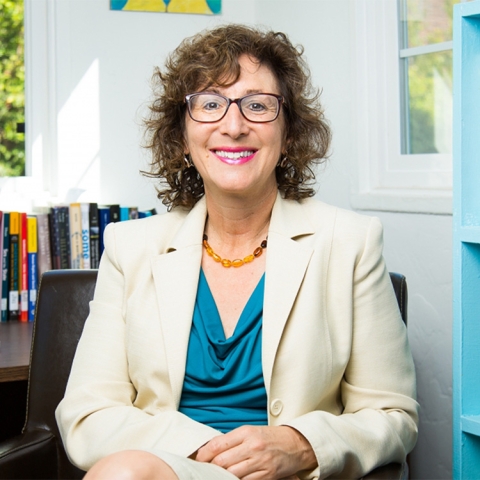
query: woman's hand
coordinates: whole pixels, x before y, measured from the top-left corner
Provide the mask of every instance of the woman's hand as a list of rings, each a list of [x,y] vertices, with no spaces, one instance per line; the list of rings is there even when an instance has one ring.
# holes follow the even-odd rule
[[[313,469],[317,464],[316,457],[310,444],[299,432],[289,426],[242,426],[224,435],[216,437],[200,448],[196,454],[196,461],[208,462],[218,465],[243,480],[293,480],[297,479],[296,472],[306,469]]]

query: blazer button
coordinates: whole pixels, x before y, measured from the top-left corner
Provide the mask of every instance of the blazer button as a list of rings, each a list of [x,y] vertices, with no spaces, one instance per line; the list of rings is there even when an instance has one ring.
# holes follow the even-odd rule
[[[271,402],[270,407],[270,411],[273,416],[278,416],[281,412],[283,408],[283,404],[281,400],[277,399],[275,399]]]

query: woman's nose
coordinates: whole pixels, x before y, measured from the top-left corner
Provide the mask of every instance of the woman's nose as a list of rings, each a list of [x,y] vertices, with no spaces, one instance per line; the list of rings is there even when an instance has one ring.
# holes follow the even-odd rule
[[[249,129],[249,122],[242,114],[239,107],[236,103],[232,103],[229,107],[227,112],[223,119],[220,122],[220,132],[228,135],[233,138],[237,138],[248,133]]]

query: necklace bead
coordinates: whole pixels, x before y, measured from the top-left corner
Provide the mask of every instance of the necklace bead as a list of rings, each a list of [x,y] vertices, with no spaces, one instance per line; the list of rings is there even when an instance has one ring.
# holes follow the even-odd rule
[[[221,264],[223,267],[228,268],[232,267],[238,268],[246,264],[252,262],[256,258],[262,255],[263,251],[267,246],[267,239],[263,240],[260,246],[256,248],[252,254],[248,255],[242,259],[237,259],[231,260],[222,258],[217,254],[214,251],[211,247],[208,242],[208,237],[205,233],[203,236],[203,245],[206,250],[207,254],[213,258],[213,260]]]

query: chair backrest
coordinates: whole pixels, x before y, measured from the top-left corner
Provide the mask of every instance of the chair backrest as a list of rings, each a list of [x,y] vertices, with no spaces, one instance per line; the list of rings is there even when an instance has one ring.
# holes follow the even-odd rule
[[[408,313],[408,292],[406,280],[405,276],[399,273],[390,272],[390,276],[393,286],[399,307],[400,311],[403,320],[407,325]]]
[[[58,467],[60,478],[81,478],[85,474],[70,463],[63,448],[55,418],[55,410],[64,395],[76,347],[82,332],[85,320],[89,312],[89,302],[93,297],[97,274],[97,270],[53,270],[45,273],[41,278],[34,328],[29,379],[27,414],[24,430],[41,429],[51,431],[58,440]]]
[[[84,473],[69,462],[62,444],[54,413],[57,406],[63,397],[76,348],[89,312],[89,302],[93,297],[97,274],[97,270],[54,270],[46,272],[41,278],[34,329],[29,380],[27,417],[24,430],[46,430],[52,432],[58,440],[58,464],[59,478],[67,478],[71,479],[82,478]],[[407,290],[405,277],[397,273],[390,273],[390,275],[403,320],[407,321]]]

